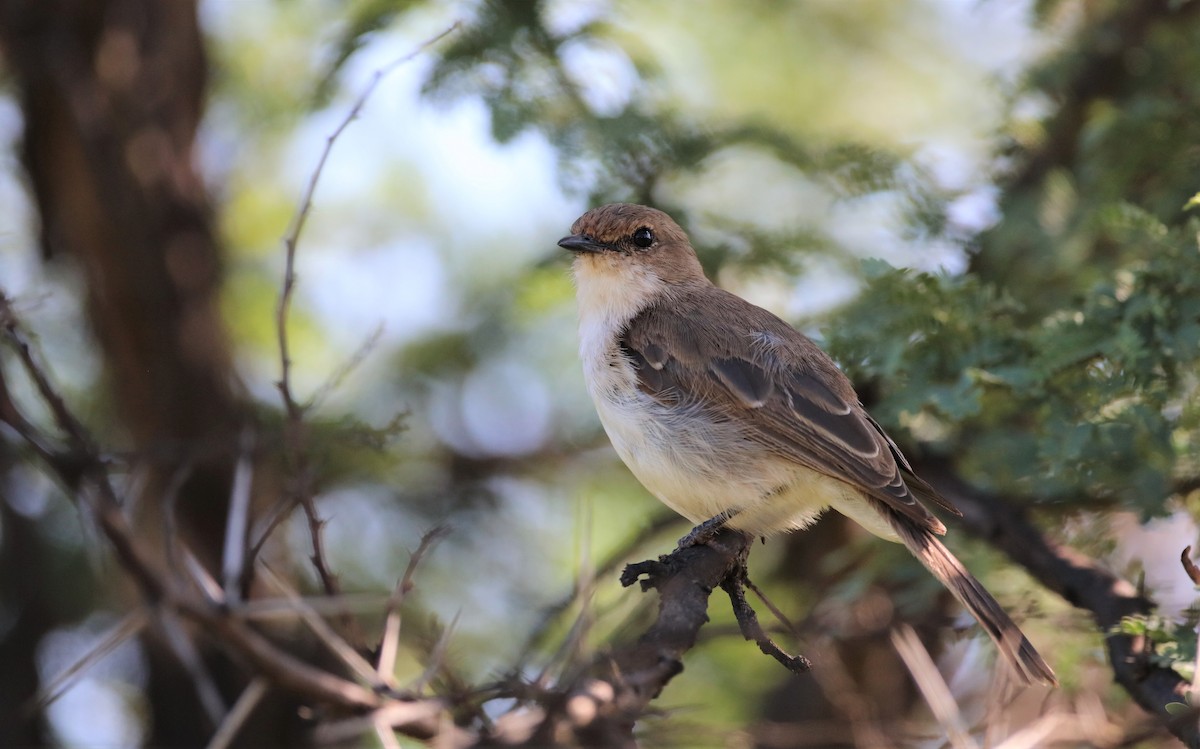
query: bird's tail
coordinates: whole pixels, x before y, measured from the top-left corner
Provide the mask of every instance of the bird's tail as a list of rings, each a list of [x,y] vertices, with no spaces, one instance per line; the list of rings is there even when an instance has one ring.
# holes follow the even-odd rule
[[[990,593],[932,533],[904,517],[889,511],[887,515],[893,528],[907,547],[974,617],[995,643],[999,651],[1023,684],[1038,683],[1056,685],[1057,681],[1053,671]]]

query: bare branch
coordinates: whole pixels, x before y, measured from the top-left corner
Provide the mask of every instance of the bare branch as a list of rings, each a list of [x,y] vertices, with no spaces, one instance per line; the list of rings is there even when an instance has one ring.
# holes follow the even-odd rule
[[[217,582],[189,548],[184,547],[183,551],[185,566],[192,579],[209,604],[214,605],[225,606],[224,590]]]
[[[287,416],[285,439],[286,450],[297,485],[291,493],[293,503],[301,504],[308,522],[312,549],[311,560],[326,592],[331,596],[338,596],[341,592],[336,577],[329,568],[324,554],[322,536],[323,521],[319,517],[312,494],[310,473],[306,455],[306,434],[303,419],[312,402],[302,405],[296,399],[291,382],[291,362],[288,337],[288,317],[296,283],[295,264],[298,242],[312,210],[314,195],[335,143],[353,120],[357,118],[378,85],[386,76],[459,28],[461,23],[456,22],[409,53],[376,70],[367,84],[343,119],[328,136],[304,190],[290,226],[283,238],[285,253],[285,267],[281,290],[276,309],[275,322],[280,361],[280,378],[277,383]],[[347,615],[342,618],[348,630],[357,632],[357,625],[351,616]],[[276,526],[273,521],[268,527],[268,532]]]
[[[377,346],[384,330],[384,326],[381,321],[351,355],[348,359],[340,364],[324,381],[311,397],[307,407],[316,408],[335,390],[367,359]]]
[[[424,688],[442,668],[450,640],[457,626],[460,614],[456,614],[449,626],[445,627],[430,653],[426,667],[422,674],[409,687],[414,694],[420,694]]]
[[[85,452],[99,454],[92,447],[92,443],[87,431],[68,409],[47,375],[47,369],[41,364],[39,356],[35,354],[23,331],[7,297],[0,291],[0,321],[10,345],[18,355],[24,369],[35,385],[39,395],[49,408],[59,428],[72,442],[74,447]]]
[[[298,208],[284,237],[285,252],[285,270],[282,290],[276,310],[276,328],[280,353],[281,375],[278,385],[289,415],[299,416],[303,409],[294,398],[290,382],[290,362],[287,332],[287,320],[296,281],[295,270],[295,257],[299,240],[312,209],[314,194],[334,145],[343,132],[359,115],[376,88],[383,79],[397,68],[411,61],[444,38],[460,28],[462,22],[456,22],[420,45],[416,49],[375,71],[368,83],[344,118],[328,136],[300,200]]]
[[[1183,551],[1181,555],[1181,562],[1186,572],[1195,585],[1200,586],[1200,570],[1190,557],[1192,546],[1188,545]]]
[[[346,594],[333,600],[327,596],[304,597],[298,602],[290,598],[258,598],[244,602],[240,605],[229,609],[230,615],[246,620],[255,621],[288,620],[299,618],[307,611],[323,616],[339,614],[346,611],[369,613],[378,612],[387,602],[387,596],[380,594]]]
[[[254,710],[269,691],[268,681],[261,676],[252,680],[242,692],[235,704],[207,745],[205,749],[227,749]]]
[[[666,529],[681,522],[679,516],[667,510],[658,514],[634,536],[621,546],[614,550],[593,572],[593,577],[600,578],[616,571],[619,566],[624,563],[639,549]],[[530,653],[541,643],[556,621],[577,602],[587,592],[581,586],[575,586],[569,595],[545,609],[539,621],[533,628],[522,647],[520,660],[527,660]]]
[[[977,745],[971,738],[965,729],[959,707],[928,651],[910,626],[902,625],[891,631],[891,642],[905,664],[935,717],[944,730],[953,749],[978,749]]]
[[[721,586],[729,596],[741,633],[746,640],[755,642],[763,653],[770,656],[794,673],[803,673],[811,668],[810,662],[802,655],[792,656],[781,649],[762,628],[753,609],[746,600],[743,585],[747,580],[745,568],[741,569],[729,575],[721,582]]]
[[[295,589],[272,571],[268,565],[260,561],[259,567],[267,581],[283,593],[285,597],[295,605],[300,617],[323,644],[361,679],[366,683],[377,689],[387,686],[380,679],[370,664],[328,625],[322,617],[306,605],[304,601]]]
[[[981,490],[964,481],[946,461],[928,460],[915,469],[963,512],[962,527],[1002,551],[1024,568],[1045,587],[1075,606],[1090,611],[1100,631],[1104,634],[1111,666],[1116,680],[1141,707],[1166,723],[1174,735],[1190,747],[1200,747],[1200,727],[1195,720],[1181,722],[1173,720],[1164,708],[1169,702],[1184,702],[1191,685],[1174,671],[1149,661],[1129,636],[1113,631],[1125,616],[1149,613],[1154,606],[1127,581],[1118,577],[1091,558],[1066,546],[1052,544],[1028,518],[1025,512],[1005,498]]]
[[[206,606],[200,606],[184,598],[177,603],[184,614],[200,623],[213,638],[227,645],[249,660],[261,673],[283,688],[313,700],[355,710],[372,709],[382,704],[381,698],[369,689],[306,663],[278,647],[261,635],[240,622],[225,616],[215,614]]]
[[[223,567],[225,602],[233,606],[241,600],[241,590],[246,570],[246,550],[252,492],[253,468],[253,434],[248,428],[243,430],[240,440],[239,455],[233,478],[224,543]]]
[[[106,633],[95,646],[39,690],[25,705],[25,711],[29,713],[37,713],[56,700],[76,683],[83,674],[122,644],[128,641],[142,631],[150,621],[144,608],[137,608],[125,616]]]
[[[156,622],[172,652],[190,677],[201,706],[214,727],[219,727],[226,720],[227,708],[214,679],[191,638],[187,634],[175,613],[160,607],[157,612]]]
[[[162,606],[164,612],[174,611],[193,621],[223,646],[236,652],[280,686],[314,700],[353,709],[373,709],[381,704],[380,698],[370,690],[310,665],[284,651],[244,624],[229,617],[225,610],[206,599],[197,600],[181,591],[175,581],[165,577],[128,524],[115,491],[90,437],[51,384],[49,377],[25,341],[5,299],[0,295],[0,318],[4,319],[5,340],[18,352],[18,357],[69,440],[74,451],[69,458],[49,451],[43,455],[47,466],[67,486],[75,491],[80,507],[89,513],[115,552],[118,562],[135,583],[145,602],[152,606]],[[210,705],[210,713],[218,712]]]
[[[388,685],[393,685],[396,659],[398,654],[401,619],[400,606],[413,587],[413,580],[417,566],[437,541],[449,534],[450,528],[445,525],[438,525],[424,533],[417,548],[412,554],[405,570],[388,600],[384,615],[384,624],[377,662],[377,673]]]

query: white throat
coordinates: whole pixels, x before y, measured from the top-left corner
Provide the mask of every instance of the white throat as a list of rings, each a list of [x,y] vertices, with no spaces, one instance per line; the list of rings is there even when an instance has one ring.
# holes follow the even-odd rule
[[[596,385],[595,378],[599,373],[592,367],[599,367],[615,343],[618,333],[639,313],[666,291],[666,284],[649,269],[640,264],[630,263],[627,259],[605,254],[577,256],[573,265],[580,319],[580,351],[590,389]]]

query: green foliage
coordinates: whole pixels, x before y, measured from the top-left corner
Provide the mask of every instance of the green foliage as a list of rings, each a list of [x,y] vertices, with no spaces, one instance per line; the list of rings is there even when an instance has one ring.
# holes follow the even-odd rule
[[[440,43],[424,91],[432,102],[482,101],[490,115],[490,136],[501,145],[534,139],[553,148],[563,189],[594,204],[620,199],[651,203],[676,215],[691,233],[705,267],[723,282],[763,278],[787,292],[810,267],[836,268],[860,283],[858,297],[826,317],[826,344],[859,385],[879,421],[923,450],[943,454],[972,482],[1039,503],[1046,517],[1061,518],[1079,507],[1160,513],[1176,488],[1200,475],[1200,255],[1198,251],[1200,50],[1194,1],[1140,26],[1128,22],[1124,3],[1039,0],[1033,16],[1062,45],[1016,81],[1011,121],[972,124],[995,137],[996,174],[980,169],[948,186],[911,143],[942,139],[965,119],[958,94],[973,82],[946,61],[953,43],[911,61],[939,33],[922,1],[809,4],[648,2],[603,4],[573,25],[556,17],[568,3],[487,0],[471,5],[465,26]],[[570,584],[568,578],[629,536],[655,505],[606,449],[578,382],[565,261],[557,256],[500,274],[474,269],[447,282],[460,297],[439,308],[442,323],[377,354],[382,374],[346,395],[349,408],[316,408],[307,415],[307,455],[322,499],[358,495],[360,513],[386,520],[389,553],[426,518],[453,519],[461,551],[421,576],[422,606],[468,611],[451,643],[476,667],[503,641],[519,641],[525,617]],[[281,3],[267,44],[263,9],[240,11],[218,32],[216,116],[245,143],[224,206],[224,235],[233,247],[223,305],[238,342],[264,362],[263,440],[281,455],[285,425],[269,383],[278,370],[273,315],[280,273],[269,267],[295,198],[278,175],[296,155],[280,138],[303,110],[334,102],[332,86],[347,61],[425,4],[409,0]],[[441,185],[426,184],[412,156],[401,165],[354,169],[323,187],[372,179],[370,207],[319,201],[313,221],[330,220],[335,228],[307,235],[301,254],[402,241],[423,232],[449,276],[467,255],[457,243],[490,236],[493,257],[505,251],[511,226],[436,226],[475,219],[456,185],[478,180],[468,164]],[[544,443],[519,456],[476,454],[465,437],[462,382],[497,361],[517,362],[548,402]],[[688,654],[688,679],[674,682],[665,697],[674,704],[712,704],[715,681],[726,685],[702,719],[723,727],[751,723],[777,687],[778,668],[735,637]],[[839,580],[820,600],[842,609],[884,584],[905,617],[929,612],[933,584],[902,548],[845,545],[823,557],[820,578]],[[396,573],[347,504],[328,508],[331,528],[351,523],[344,548],[347,588],[389,586]],[[878,254],[905,264],[922,248],[954,270],[936,273],[896,269],[845,240],[855,207],[883,205]],[[326,371],[332,342],[301,293],[289,325],[298,376]],[[1121,630],[1151,638],[1160,663],[1182,667],[1195,637],[1165,621],[1129,620]],[[995,184],[1000,219],[982,233],[951,220],[953,200],[969,188]],[[593,642],[604,642],[615,626],[603,616],[641,601],[606,578]],[[569,62],[581,49],[630,73],[606,101],[595,96],[606,75]],[[781,590],[808,590],[776,541],[754,557],[785,569]],[[417,674],[442,631],[431,622],[409,657]],[[936,112],[936,135],[907,132],[915,112]],[[512,223],[527,222],[541,207],[528,200]],[[543,231],[548,258],[571,215],[556,232]],[[452,692],[462,685],[449,669],[437,681]],[[1076,671],[1090,646],[1068,650]],[[301,272],[302,291],[323,281]],[[370,413],[369,427],[341,414]],[[970,565],[983,577],[992,563]]]
[[[1173,231],[1131,206],[1114,206],[1104,213],[1106,235],[1128,247],[1144,247],[1147,260],[1134,262],[1076,299],[1063,299],[1057,307],[1025,298],[1024,289],[1003,290],[972,275],[956,277],[894,270],[873,262],[864,269],[869,284],[859,299],[842,311],[828,338],[830,348],[858,381],[875,382],[882,398],[877,408],[887,421],[914,424],[918,415],[926,415],[937,425],[931,432],[942,446],[978,468],[981,480],[1037,497],[1073,501],[1117,501],[1145,511],[1159,510],[1168,496],[1181,446],[1195,444],[1195,421],[1182,418],[1196,411],[1194,376],[1200,344],[1200,253],[1196,253],[1194,223]],[[1034,477],[1014,482],[991,468],[1032,461]],[[1047,310],[1041,319],[1028,320],[1027,309],[1035,305]]]
[[[345,25],[333,47],[333,56],[314,96],[314,105],[321,106],[327,104],[335,89],[338,74],[352,55],[364,47],[374,34],[389,27],[406,12],[420,3],[416,0],[356,0],[340,4]]]
[[[1147,646],[1148,660],[1155,665],[1173,669],[1189,680],[1193,678],[1197,644],[1197,635],[1194,624],[1182,625],[1159,616],[1147,615],[1125,617],[1113,630],[1114,634],[1143,638]]]
[[[793,219],[787,226],[766,228],[755,221],[719,212],[690,212],[675,187],[706,183],[711,166],[726,156],[755,152],[793,171],[790,180],[809,182],[835,202],[889,194],[899,199],[913,229],[910,236],[939,234],[944,227],[946,197],[902,154],[886,144],[849,139],[843,134],[799,133],[788,124],[757,117],[700,119],[655,92],[664,85],[660,69],[627,32],[597,18],[570,30],[553,29],[548,19],[548,4],[537,2],[482,2],[471,24],[445,47],[424,88],[436,101],[478,96],[489,108],[493,138],[504,144],[525,131],[536,130],[549,140],[558,155],[560,180],[568,191],[587,184],[590,204],[630,201],[654,204],[678,217],[685,224],[702,225],[707,231],[693,231],[693,242],[708,273],[717,274],[726,266],[796,275],[804,268],[804,258],[815,255],[845,260],[824,215],[811,219]],[[639,74],[626,102],[615,111],[600,111],[587,99],[588,82],[572,75],[564,60],[565,51],[581,45],[627,61]]]

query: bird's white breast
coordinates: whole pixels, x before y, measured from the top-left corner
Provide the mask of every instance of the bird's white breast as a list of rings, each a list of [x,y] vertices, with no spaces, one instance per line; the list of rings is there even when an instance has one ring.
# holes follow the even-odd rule
[[[711,419],[698,405],[664,405],[638,389],[635,368],[617,346],[621,334],[634,316],[665,291],[662,282],[630,264],[617,264],[602,256],[582,256],[575,261],[575,274],[580,310],[580,351],[586,383],[601,421],[617,453],[644,486],[662,502],[696,524],[734,508],[740,511],[729,524],[760,536],[809,525],[829,505],[837,506],[850,499],[847,486],[767,451],[762,445],[746,438],[736,421]]]

